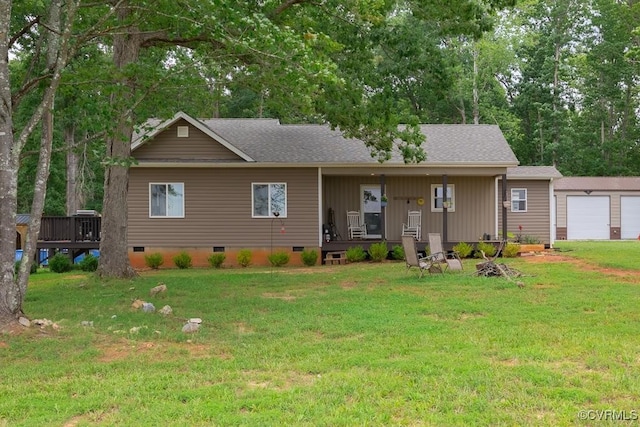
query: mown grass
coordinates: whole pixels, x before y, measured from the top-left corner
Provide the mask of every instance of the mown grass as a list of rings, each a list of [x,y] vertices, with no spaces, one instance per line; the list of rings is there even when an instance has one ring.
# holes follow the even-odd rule
[[[637,261],[640,257],[640,242],[561,243],[558,252],[577,259],[572,263],[550,258],[504,260],[525,273],[523,289],[504,279],[472,277],[474,259],[466,262],[466,272],[418,278],[416,272],[406,272],[403,263],[363,264],[330,267],[273,269],[169,270],[144,273],[137,280],[101,282],[86,274],[34,274],[24,308],[32,319],[47,318],[60,324],[60,330],[32,328],[19,336],[0,336],[0,425],[20,426],[145,425],[306,425],[310,426],[395,425],[509,425],[554,426],[580,424],[579,410],[620,411],[629,419],[640,409],[639,296]],[[132,310],[129,304],[137,297],[174,308],[172,317]],[[198,334],[184,335],[180,329],[189,317],[200,317],[204,321]],[[169,287],[167,295],[150,298],[147,291],[161,281]],[[599,267],[628,269],[611,275]],[[81,321],[93,321],[93,327],[82,326]]]

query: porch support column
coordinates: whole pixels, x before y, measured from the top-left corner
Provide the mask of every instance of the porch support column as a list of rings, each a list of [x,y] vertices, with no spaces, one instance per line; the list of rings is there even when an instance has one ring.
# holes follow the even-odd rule
[[[448,226],[447,217],[448,211],[446,201],[447,203],[447,193],[448,177],[446,174],[442,176],[443,202],[443,206],[442,213],[443,214],[442,223],[443,228],[442,233],[442,240],[444,244],[448,243],[448,232],[447,234]]]
[[[381,206],[381,232],[382,240],[386,242],[386,229],[385,225],[386,221],[385,222],[386,212],[386,206]],[[381,173],[380,178],[381,196],[387,195],[386,194],[386,188],[385,175]]]
[[[508,210],[506,204],[507,200],[507,175],[503,173],[502,178],[502,235],[504,240],[508,239],[507,238],[507,212]]]

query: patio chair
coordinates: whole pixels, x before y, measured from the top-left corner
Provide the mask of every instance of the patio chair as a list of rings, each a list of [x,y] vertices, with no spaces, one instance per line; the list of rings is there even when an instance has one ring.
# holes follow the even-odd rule
[[[418,267],[420,274],[421,278],[426,270],[431,273],[443,273],[442,265],[437,262],[436,258],[431,255],[424,257],[419,257],[416,247],[416,240],[411,236],[402,236],[402,241],[404,252],[407,271],[412,267]]]
[[[437,262],[445,265],[445,269],[458,270],[463,270],[463,264],[458,254],[454,251],[448,252],[444,252],[441,240],[441,237],[439,233],[428,233],[429,246],[431,255],[435,257]]]
[[[348,230],[349,240],[352,240],[356,238],[362,239],[366,238],[367,232],[366,228],[366,224],[362,222],[362,219],[359,211],[347,211],[347,216]]]
[[[408,211],[408,219],[407,223],[403,223],[402,228],[402,236],[410,236],[414,237],[417,241],[421,241],[421,211],[420,210],[416,211]]]

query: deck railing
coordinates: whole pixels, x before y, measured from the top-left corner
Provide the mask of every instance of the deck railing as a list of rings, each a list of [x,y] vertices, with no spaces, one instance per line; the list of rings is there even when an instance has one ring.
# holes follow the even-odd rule
[[[38,240],[43,241],[78,242],[93,242],[100,241],[101,231],[101,217],[77,216],[71,217],[42,217],[40,233]]]

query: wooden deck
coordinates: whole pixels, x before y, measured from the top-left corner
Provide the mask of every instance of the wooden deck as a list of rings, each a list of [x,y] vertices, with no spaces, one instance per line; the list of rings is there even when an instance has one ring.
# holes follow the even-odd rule
[[[37,243],[37,249],[39,254],[41,250],[47,250],[49,255],[45,259],[57,252],[61,252],[68,253],[71,259],[75,259],[80,254],[99,249],[101,233],[101,218],[98,216],[79,216],[68,217],[43,217],[41,221],[41,227]],[[43,258],[38,260],[43,263]]]

